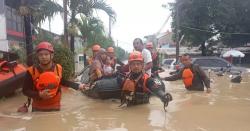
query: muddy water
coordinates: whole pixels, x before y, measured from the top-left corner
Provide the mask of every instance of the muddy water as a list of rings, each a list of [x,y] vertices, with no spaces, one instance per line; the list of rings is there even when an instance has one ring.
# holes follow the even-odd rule
[[[27,99],[21,94],[17,94],[16,96],[0,101],[0,131],[72,131],[93,131],[97,130],[102,131],[180,131],[220,131],[224,130],[231,131],[250,131],[250,83],[248,82],[250,79],[250,75],[246,73],[243,77],[243,80],[241,84],[237,84],[231,83],[228,76],[218,77],[212,73],[211,77],[213,80],[211,94],[200,92],[189,92],[185,90],[181,82],[182,81],[170,82],[165,82],[167,90],[172,93],[174,100],[168,107],[166,112],[164,112],[162,103],[157,98],[152,97],[149,104],[136,106],[128,108],[119,108],[119,100],[94,100],[84,96],[79,92],[72,90],[63,90],[62,109],[60,112],[41,113],[32,113],[20,114],[16,113],[16,109]],[[167,72],[161,75],[167,75]]]

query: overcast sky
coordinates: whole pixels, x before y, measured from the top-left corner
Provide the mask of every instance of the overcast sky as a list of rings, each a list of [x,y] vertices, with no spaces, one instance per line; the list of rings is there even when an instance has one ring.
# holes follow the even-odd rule
[[[162,5],[169,2],[173,2],[175,0],[107,0],[106,2],[113,8],[117,15],[116,21],[112,27],[112,36],[116,43],[118,40],[118,45],[127,51],[131,51],[133,48],[132,43],[134,38],[138,37],[142,38],[146,35],[150,35],[156,33],[170,14],[169,9],[163,8]],[[51,31],[60,34],[64,33],[63,32],[63,21],[62,16],[58,15],[52,19],[51,26]],[[107,15],[103,12],[98,11],[93,14],[103,20],[106,29],[108,29],[108,19]],[[170,30],[171,19],[168,23],[163,29],[163,31]],[[43,28],[48,29],[48,24],[46,21],[43,25]],[[58,2],[62,4],[62,0]]]

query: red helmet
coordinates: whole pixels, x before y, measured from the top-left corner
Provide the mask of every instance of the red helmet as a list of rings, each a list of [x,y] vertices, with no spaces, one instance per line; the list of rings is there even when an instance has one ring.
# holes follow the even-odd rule
[[[107,50],[107,52],[112,53],[114,53],[114,48],[112,47],[108,47]]]
[[[139,61],[143,62],[143,57],[141,52],[137,51],[132,51],[134,52],[130,53],[129,57],[129,61],[128,59],[129,63],[133,61]]]
[[[100,50],[101,46],[97,44],[94,44],[92,47],[92,51],[96,51],[96,52]]]
[[[58,77],[54,72],[45,72],[41,74],[40,75],[36,85],[36,89],[40,90],[44,90],[47,89],[52,96],[55,96],[57,93],[59,87],[60,81],[59,75]]]
[[[152,42],[148,42],[146,45],[147,50],[149,48],[153,48],[153,43]]]
[[[54,51],[54,49],[51,43],[44,41],[42,42],[40,42],[36,47],[36,52],[39,52],[41,50],[47,50],[51,52],[52,54]]]

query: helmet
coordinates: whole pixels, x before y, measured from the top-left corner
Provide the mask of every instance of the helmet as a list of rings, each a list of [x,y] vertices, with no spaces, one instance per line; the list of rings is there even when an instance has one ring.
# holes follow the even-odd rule
[[[108,53],[114,53],[114,48],[112,47],[108,47],[107,50]]]
[[[99,51],[101,47],[100,45],[96,44],[95,43],[92,47],[92,51]]]
[[[48,42],[44,41],[42,42],[40,42],[36,47],[36,52],[40,52],[38,51],[45,49],[43,50],[47,50],[51,52],[52,54],[54,51],[52,44]]]
[[[52,94],[54,96],[55,96],[57,92],[59,87],[60,79],[54,72],[45,72],[41,74],[40,74],[39,78],[37,82],[36,87],[39,90],[45,90],[47,89],[51,95]]]
[[[141,52],[137,51],[132,51],[134,52],[130,53],[129,57],[129,61],[128,59],[129,63],[133,61],[139,61],[143,62],[143,57]]]
[[[153,48],[153,43],[152,42],[148,42],[146,45],[147,50],[149,48]]]

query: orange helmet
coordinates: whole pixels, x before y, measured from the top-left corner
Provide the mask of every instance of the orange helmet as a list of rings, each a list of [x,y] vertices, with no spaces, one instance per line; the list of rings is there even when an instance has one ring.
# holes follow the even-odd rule
[[[57,93],[59,86],[60,78],[53,72],[45,72],[41,74],[40,74],[39,78],[37,82],[36,87],[39,90],[46,90],[46,88],[51,95],[52,93],[52,96],[55,96]]]
[[[148,42],[146,45],[147,50],[149,48],[153,48],[153,43],[152,42]]]
[[[96,44],[95,43],[92,47],[92,51],[99,51],[101,47],[100,45]]]
[[[48,42],[44,41],[42,42],[40,42],[36,47],[36,52],[39,52],[41,50],[47,50],[51,52],[52,54],[54,51],[52,44]]]
[[[108,53],[114,53],[114,48],[112,47],[108,47],[107,50]]]
[[[130,53],[128,62],[131,63],[129,62],[135,61],[139,61],[143,62],[143,57],[141,52],[137,51],[132,51],[134,52]]]

